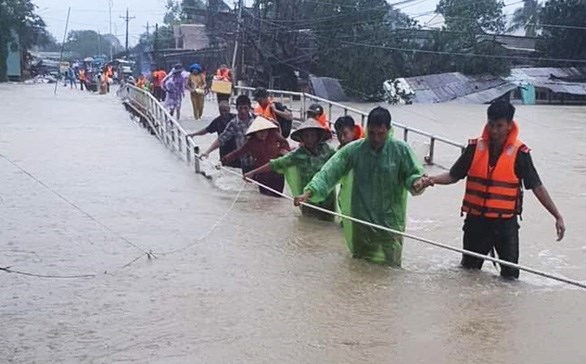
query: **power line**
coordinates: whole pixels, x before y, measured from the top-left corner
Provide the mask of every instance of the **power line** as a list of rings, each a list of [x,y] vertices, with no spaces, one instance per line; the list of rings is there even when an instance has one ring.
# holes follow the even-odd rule
[[[129,11],[127,7],[126,12],[126,16],[124,17],[121,16],[120,19],[121,18],[125,21],[126,25],[125,47],[126,59],[130,58],[129,57],[129,22],[134,19],[136,18],[134,17],[129,17]]]
[[[385,49],[390,50],[405,52],[420,53],[433,54],[448,55],[468,57],[474,57],[496,59],[523,59],[537,61],[562,62],[577,63],[582,63],[586,64],[586,60],[574,59],[543,58],[541,57],[517,56],[510,56],[488,55],[473,53],[454,52],[442,51],[437,51],[405,48],[385,46],[371,44],[346,41],[342,41],[340,42],[349,45],[371,48]]]

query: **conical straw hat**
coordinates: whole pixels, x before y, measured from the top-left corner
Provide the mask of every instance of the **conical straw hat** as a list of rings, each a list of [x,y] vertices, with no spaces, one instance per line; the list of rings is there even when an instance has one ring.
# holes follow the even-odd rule
[[[291,135],[291,139],[298,142],[301,142],[301,131],[309,129],[315,129],[322,133],[321,134],[320,141],[325,141],[331,138],[331,132],[323,127],[318,121],[312,118],[309,118],[299,126]]]
[[[278,128],[276,124],[265,118],[260,116],[259,116],[254,119],[254,120],[246,132],[247,137],[248,136],[252,134],[263,130],[276,129]]]

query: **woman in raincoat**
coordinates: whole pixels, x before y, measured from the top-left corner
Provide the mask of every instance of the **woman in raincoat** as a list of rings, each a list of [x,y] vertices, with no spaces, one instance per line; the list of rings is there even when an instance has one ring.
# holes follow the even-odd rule
[[[323,128],[315,119],[308,119],[296,130],[291,135],[291,139],[301,143],[299,147],[293,151],[279,158],[271,160],[269,163],[246,174],[245,177],[251,177],[255,174],[271,171],[284,175],[288,185],[294,195],[302,194],[303,188],[330,158],[334,155],[335,150],[325,142],[331,138],[331,132],[327,129]],[[335,212],[336,198],[335,190],[331,190],[324,194],[323,198],[316,205]],[[302,214],[318,218],[318,219],[328,221],[333,221],[333,215],[327,214],[310,208],[305,206],[301,206]]]
[[[196,63],[191,65],[189,69],[190,73],[187,83],[187,87],[190,92],[191,99],[193,110],[195,120],[199,120],[203,115],[205,96],[206,82],[205,77],[202,72],[202,69],[200,65]]]
[[[179,120],[180,118],[180,111],[186,85],[185,77],[183,75],[183,68],[180,64],[176,64],[171,73],[167,76],[163,82],[163,87],[166,92],[165,105],[169,110],[170,114],[173,116],[176,110],[176,119]]]
[[[246,132],[247,140],[242,147],[222,158],[222,164],[226,165],[238,159],[247,154],[253,158],[253,168],[259,168],[269,163],[271,159],[275,159],[289,152],[290,148],[288,142],[281,136],[277,125],[271,121],[262,117],[256,117]],[[257,173],[252,176],[253,179],[279,192],[283,192],[285,180],[283,176],[272,171],[268,171],[261,173]],[[260,193],[266,195],[276,197],[281,197],[264,188],[259,186]]]
[[[391,134],[391,116],[387,109],[377,107],[371,111],[368,117],[367,135],[366,139],[357,140],[341,148],[324,166],[305,187],[303,195],[295,197],[295,205],[305,202],[319,203],[327,197],[338,183],[342,182],[340,194],[340,206],[342,214],[399,231],[405,231],[407,193],[420,194],[423,190],[423,168],[408,144],[393,138]],[[402,245],[402,237],[382,230],[373,228],[344,219],[343,224],[345,239],[353,257],[398,267],[401,267]]]

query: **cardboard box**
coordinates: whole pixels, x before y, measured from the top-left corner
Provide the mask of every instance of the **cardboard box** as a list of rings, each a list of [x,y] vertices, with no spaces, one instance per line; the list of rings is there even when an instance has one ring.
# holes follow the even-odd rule
[[[231,94],[232,92],[232,83],[227,81],[215,80],[213,80],[212,83],[211,90],[216,93],[223,94]]]

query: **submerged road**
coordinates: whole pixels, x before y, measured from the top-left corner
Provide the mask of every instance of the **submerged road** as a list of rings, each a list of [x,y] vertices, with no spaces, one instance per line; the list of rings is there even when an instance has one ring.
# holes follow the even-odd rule
[[[245,185],[237,178],[217,171],[212,182],[200,176],[130,119],[114,95],[100,96],[62,88],[55,97],[51,85],[1,85],[0,116],[0,266],[23,272],[64,278],[43,278],[0,271],[0,361],[11,363],[103,363],[126,362],[180,363],[357,363],[370,362],[434,363],[585,363],[586,349],[583,344],[586,292],[524,273],[519,282],[502,282],[488,263],[482,273],[458,270],[459,255],[406,240],[403,270],[381,267],[350,259],[338,226],[305,219],[286,200],[260,196],[252,185]],[[584,107],[519,107],[524,140],[533,148],[538,169],[567,220],[568,234],[563,243],[554,243],[553,221],[527,192],[521,247],[521,263],[574,278],[585,278],[586,190]],[[457,246],[461,245],[460,207],[463,185],[434,189],[410,201],[409,232]],[[414,126],[461,140],[474,136],[481,128],[485,106],[446,104],[392,108],[393,115]],[[204,126],[215,115],[215,105],[207,104],[204,121],[194,122],[186,99],[182,123],[190,130]],[[197,140],[204,147],[214,139],[209,136]],[[216,230],[208,231],[224,215]],[[90,274],[92,278],[66,278]],[[147,251],[158,257],[148,260]]]

